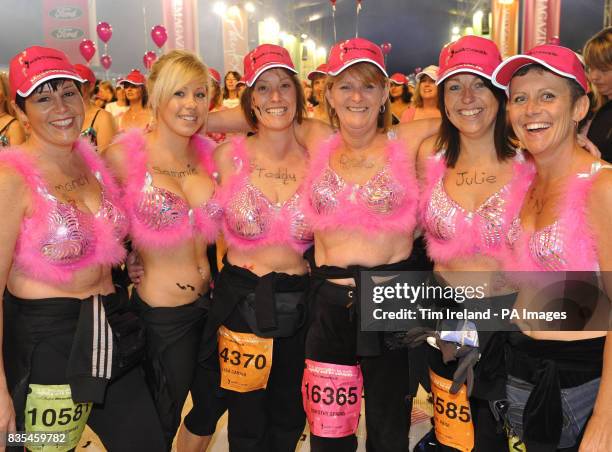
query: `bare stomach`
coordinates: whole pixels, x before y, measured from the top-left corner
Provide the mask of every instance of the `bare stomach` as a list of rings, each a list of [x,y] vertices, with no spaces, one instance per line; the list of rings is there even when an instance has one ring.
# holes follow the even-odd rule
[[[355,231],[339,231],[327,231],[315,233],[315,261],[318,266],[326,265],[344,268],[353,265],[357,265],[370,268],[381,265],[390,264],[404,260],[410,256],[414,239],[412,233],[381,233],[374,235],[366,234]],[[344,285],[356,285],[353,277],[343,279],[329,279],[334,283]]]
[[[39,299],[61,297],[84,299],[97,294],[106,295],[115,292],[111,276],[111,267],[101,265],[89,267],[75,272],[71,282],[65,283],[51,284],[35,279],[24,274],[13,268],[10,273],[7,282],[7,288],[16,297],[27,299]]]
[[[166,250],[139,250],[144,266],[144,274],[136,288],[140,298],[152,307],[174,307],[191,303],[209,290],[210,280],[210,267],[206,256],[204,247],[195,247],[193,242],[188,242],[181,246]]]
[[[301,275],[307,273],[307,265],[301,253],[287,246],[274,245],[272,246],[264,246],[249,250],[242,250],[231,247],[227,250],[227,259],[232,265],[244,268],[259,276],[262,276],[272,272],[283,273],[293,275]]]

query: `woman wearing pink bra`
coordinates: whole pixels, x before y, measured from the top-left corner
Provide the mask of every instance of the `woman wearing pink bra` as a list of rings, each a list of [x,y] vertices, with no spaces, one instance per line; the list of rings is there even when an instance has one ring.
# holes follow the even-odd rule
[[[612,246],[609,232],[612,176],[610,165],[583,152],[577,144],[577,125],[588,112],[587,81],[581,62],[570,49],[552,45],[541,45],[524,54],[509,58],[495,70],[494,82],[509,92],[509,117],[516,135],[533,158],[537,172],[522,208],[507,236],[514,254],[508,259],[508,269],[528,271],[577,272],[582,273],[541,274],[521,284],[517,307],[535,310],[545,309],[541,303],[554,302],[548,298],[533,297],[532,286],[555,276],[563,281],[563,299],[571,298],[572,287],[584,287],[575,300],[588,305],[591,291],[595,293],[592,319],[585,317],[585,321],[603,319],[603,326],[580,329],[576,325],[579,315],[571,315],[554,331],[547,330],[542,324],[523,319],[519,324],[522,332],[510,333],[503,347],[501,368],[507,375],[507,429],[525,443],[528,451],[608,451],[612,449],[612,434],[610,430],[610,401],[612,397],[612,348],[607,301],[597,300],[600,289],[610,295],[611,282],[606,273],[595,275],[589,272],[609,272],[612,268]],[[582,280],[585,274],[592,280],[586,286]],[[603,315],[597,313],[603,307]]]
[[[123,186],[123,198],[131,223],[129,234],[145,268],[132,293],[132,306],[147,327],[147,347],[146,372],[163,428],[168,451],[180,424],[182,408],[196,372],[207,373],[197,367],[197,355],[209,301],[210,269],[206,254],[206,244],[214,242],[218,233],[220,210],[214,198],[215,183],[212,177],[212,160],[213,144],[198,133],[206,123],[208,108],[208,69],[194,54],[177,50],[165,54],[154,64],[149,79],[150,103],[156,118],[156,127],[149,133],[133,130],[121,135],[105,155],[119,176]],[[211,383],[209,394],[194,388],[194,403],[204,403],[211,417],[200,422],[193,429],[205,437],[211,435],[224,408],[216,410],[214,388]],[[203,393],[209,400],[198,400]]]
[[[128,311],[127,292],[117,292],[111,280],[111,266],[121,263],[126,255],[122,243],[128,228],[128,222],[112,178],[90,145],[78,140],[85,110],[77,85],[83,81],[63,53],[54,49],[34,46],[16,55],[10,62],[11,98],[21,122],[28,124],[31,133],[23,146],[0,154],[0,207],[3,213],[0,255],[2,260],[0,278],[3,291],[3,358],[0,362],[0,431],[65,432],[48,442],[62,443],[56,450],[70,450],[76,447],[86,423],[94,430],[109,450],[118,451],[146,450],[164,451],[163,439],[151,396],[146,389],[139,364],[144,352],[144,336],[138,319]],[[10,445],[24,447],[17,441]]]
[[[487,286],[486,298],[476,301],[465,301],[460,307],[475,310],[512,308],[517,289],[499,277],[503,257],[509,252],[504,238],[523,201],[527,189],[533,177],[533,166],[524,159],[521,153],[511,147],[506,138],[506,94],[491,82],[492,74],[502,59],[494,42],[477,36],[466,36],[443,48],[439,60],[439,108],[442,113],[442,125],[438,136],[427,139],[419,149],[418,168],[423,184],[420,213],[429,256],[433,259],[435,275],[429,284],[435,286]],[[495,433],[495,423],[491,415],[487,400],[502,398],[497,392],[503,389],[503,384],[492,382],[482,383],[477,376],[470,401],[465,400],[465,404],[476,424],[475,436],[457,428],[441,433],[438,424],[449,423],[445,413],[434,411],[438,442],[449,448],[464,449],[473,447],[476,441],[476,449],[486,451],[501,448],[507,441]],[[426,346],[427,361],[432,380],[458,380],[457,385],[464,382],[467,372],[455,360],[445,363],[439,350]],[[466,359],[484,350],[493,331],[504,326],[494,321],[476,322],[478,341],[471,344],[475,350]],[[480,360],[471,364],[477,372],[487,358],[484,353]],[[429,388],[429,375],[423,375],[424,385]],[[413,366],[427,367],[413,360]],[[448,400],[450,396],[436,395]],[[441,307],[443,300],[436,300]]]
[[[307,267],[301,253],[312,244],[312,232],[300,208],[301,188],[307,165],[306,151],[295,140],[293,129],[305,116],[305,100],[293,63],[287,51],[280,46],[263,44],[244,57],[244,70],[247,87],[241,99],[241,108],[255,134],[249,138],[238,137],[218,148],[215,154],[220,180],[217,197],[223,209],[222,229],[227,248],[223,267],[215,281],[212,304],[204,336],[201,361],[213,357],[219,360],[221,379],[229,414],[228,434],[230,449],[234,452],[294,452],[305,423],[300,391],[304,357],[305,291],[307,287]]]

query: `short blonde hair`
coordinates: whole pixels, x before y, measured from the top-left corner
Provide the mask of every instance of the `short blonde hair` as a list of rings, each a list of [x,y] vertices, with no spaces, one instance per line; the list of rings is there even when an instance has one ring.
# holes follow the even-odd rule
[[[173,50],[161,56],[154,64],[147,81],[147,89],[149,93],[149,105],[156,116],[159,107],[166,104],[177,89],[193,81],[200,81],[209,89],[209,74],[207,66],[201,61],[199,57],[192,53],[184,50]]]
[[[3,94],[3,99],[2,104],[4,108],[4,112],[14,117],[14,112],[11,105],[10,101],[10,95],[8,79],[7,74],[3,72],[0,72],[0,82]]]
[[[346,69],[340,74],[336,76],[327,75],[326,84],[326,91],[330,91],[335,83],[341,78],[343,73],[350,73],[364,83],[372,83],[380,86],[384,89],[388,83],[388,78],[383,74],[379,68],[372,64],[367,62],[361,62],[353,65]],[[377,127],[386,133],[390,128],[392,124],[392,116],[389,96],[384,105],[384,111],[378,113]],[[339,119],[335,111],[328,102],[325,95],[325,100],[326,108],[332,127],[339,128]]]
[[[608,27],[603,29],[589,39],[585,45],[583,52],[585,63],[588,69],[592,68],[604,71],[612,70],[612,27]],[[598,93],[594,89],[596,96],[596,108],[598,109],[610,99]]]

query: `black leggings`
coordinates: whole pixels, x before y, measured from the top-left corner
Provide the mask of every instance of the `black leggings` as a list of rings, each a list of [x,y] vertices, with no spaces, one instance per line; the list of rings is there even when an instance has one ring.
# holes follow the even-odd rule
[[[381,356],[360,358],[359,362],[356,353],[356,330],[359,326],[356,318],[351,315],[348,306],[353,300],[352,292],[355,288],[317,281],[310,295],[310,305],[313,312],[312,322],[306,338],[306,359],[335,364],[350,365],[360,364],[363,376],[366,410],[367,450],[373,452],[408,452],[408,439],[411,406],[408,363],[408,353],[406,349],[391,350],[384,348]],[[311,434],[311,451],[316,452],[354,452],[357,448],[357,439],[355,435],[338,438],[323,438]]]
[[[165,451],[166,447],[162,429],[152,399],[145,382],[142,368],[136,367],[107,386],[104,404],[94,404],[87,424],[99,437],[108,452]],[[32,356],[30,384],[53,385],[62,385],[67,383],[65,374],[73,338],[72,334],[55,335],[41,343],[36,347]]]

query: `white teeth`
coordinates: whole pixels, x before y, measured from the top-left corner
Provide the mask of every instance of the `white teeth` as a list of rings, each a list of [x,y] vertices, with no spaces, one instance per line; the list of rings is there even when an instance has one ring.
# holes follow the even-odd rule
[[[197,117],[196,116],[188,115],[181,115],[180,118],[187,121],[196,121]]]
[[[530,131],[534,130],[545,129],[549,128],[550,126],[550,124],[546,123],[531,123],[525,125],[525,128]]]
[[[465,116],[473,116],[483,111],[483,109],[479,108],[477,109],[465,110],[461,110],[459,111],[460,115]]]
[[[281,108],[270,108],[265,110],[266,112],[267,113],[273,115],[283,115],[287,110],[286,106]]]
[[[65,127],[70,125],[73,123],[73,119],[72,118],[68,118],[68,119],[53,121],[51,123],[52,125],[60,127]]]
[[[347,107],[348,110],[352,112],[365,112],[367,109],[367,107]]]

